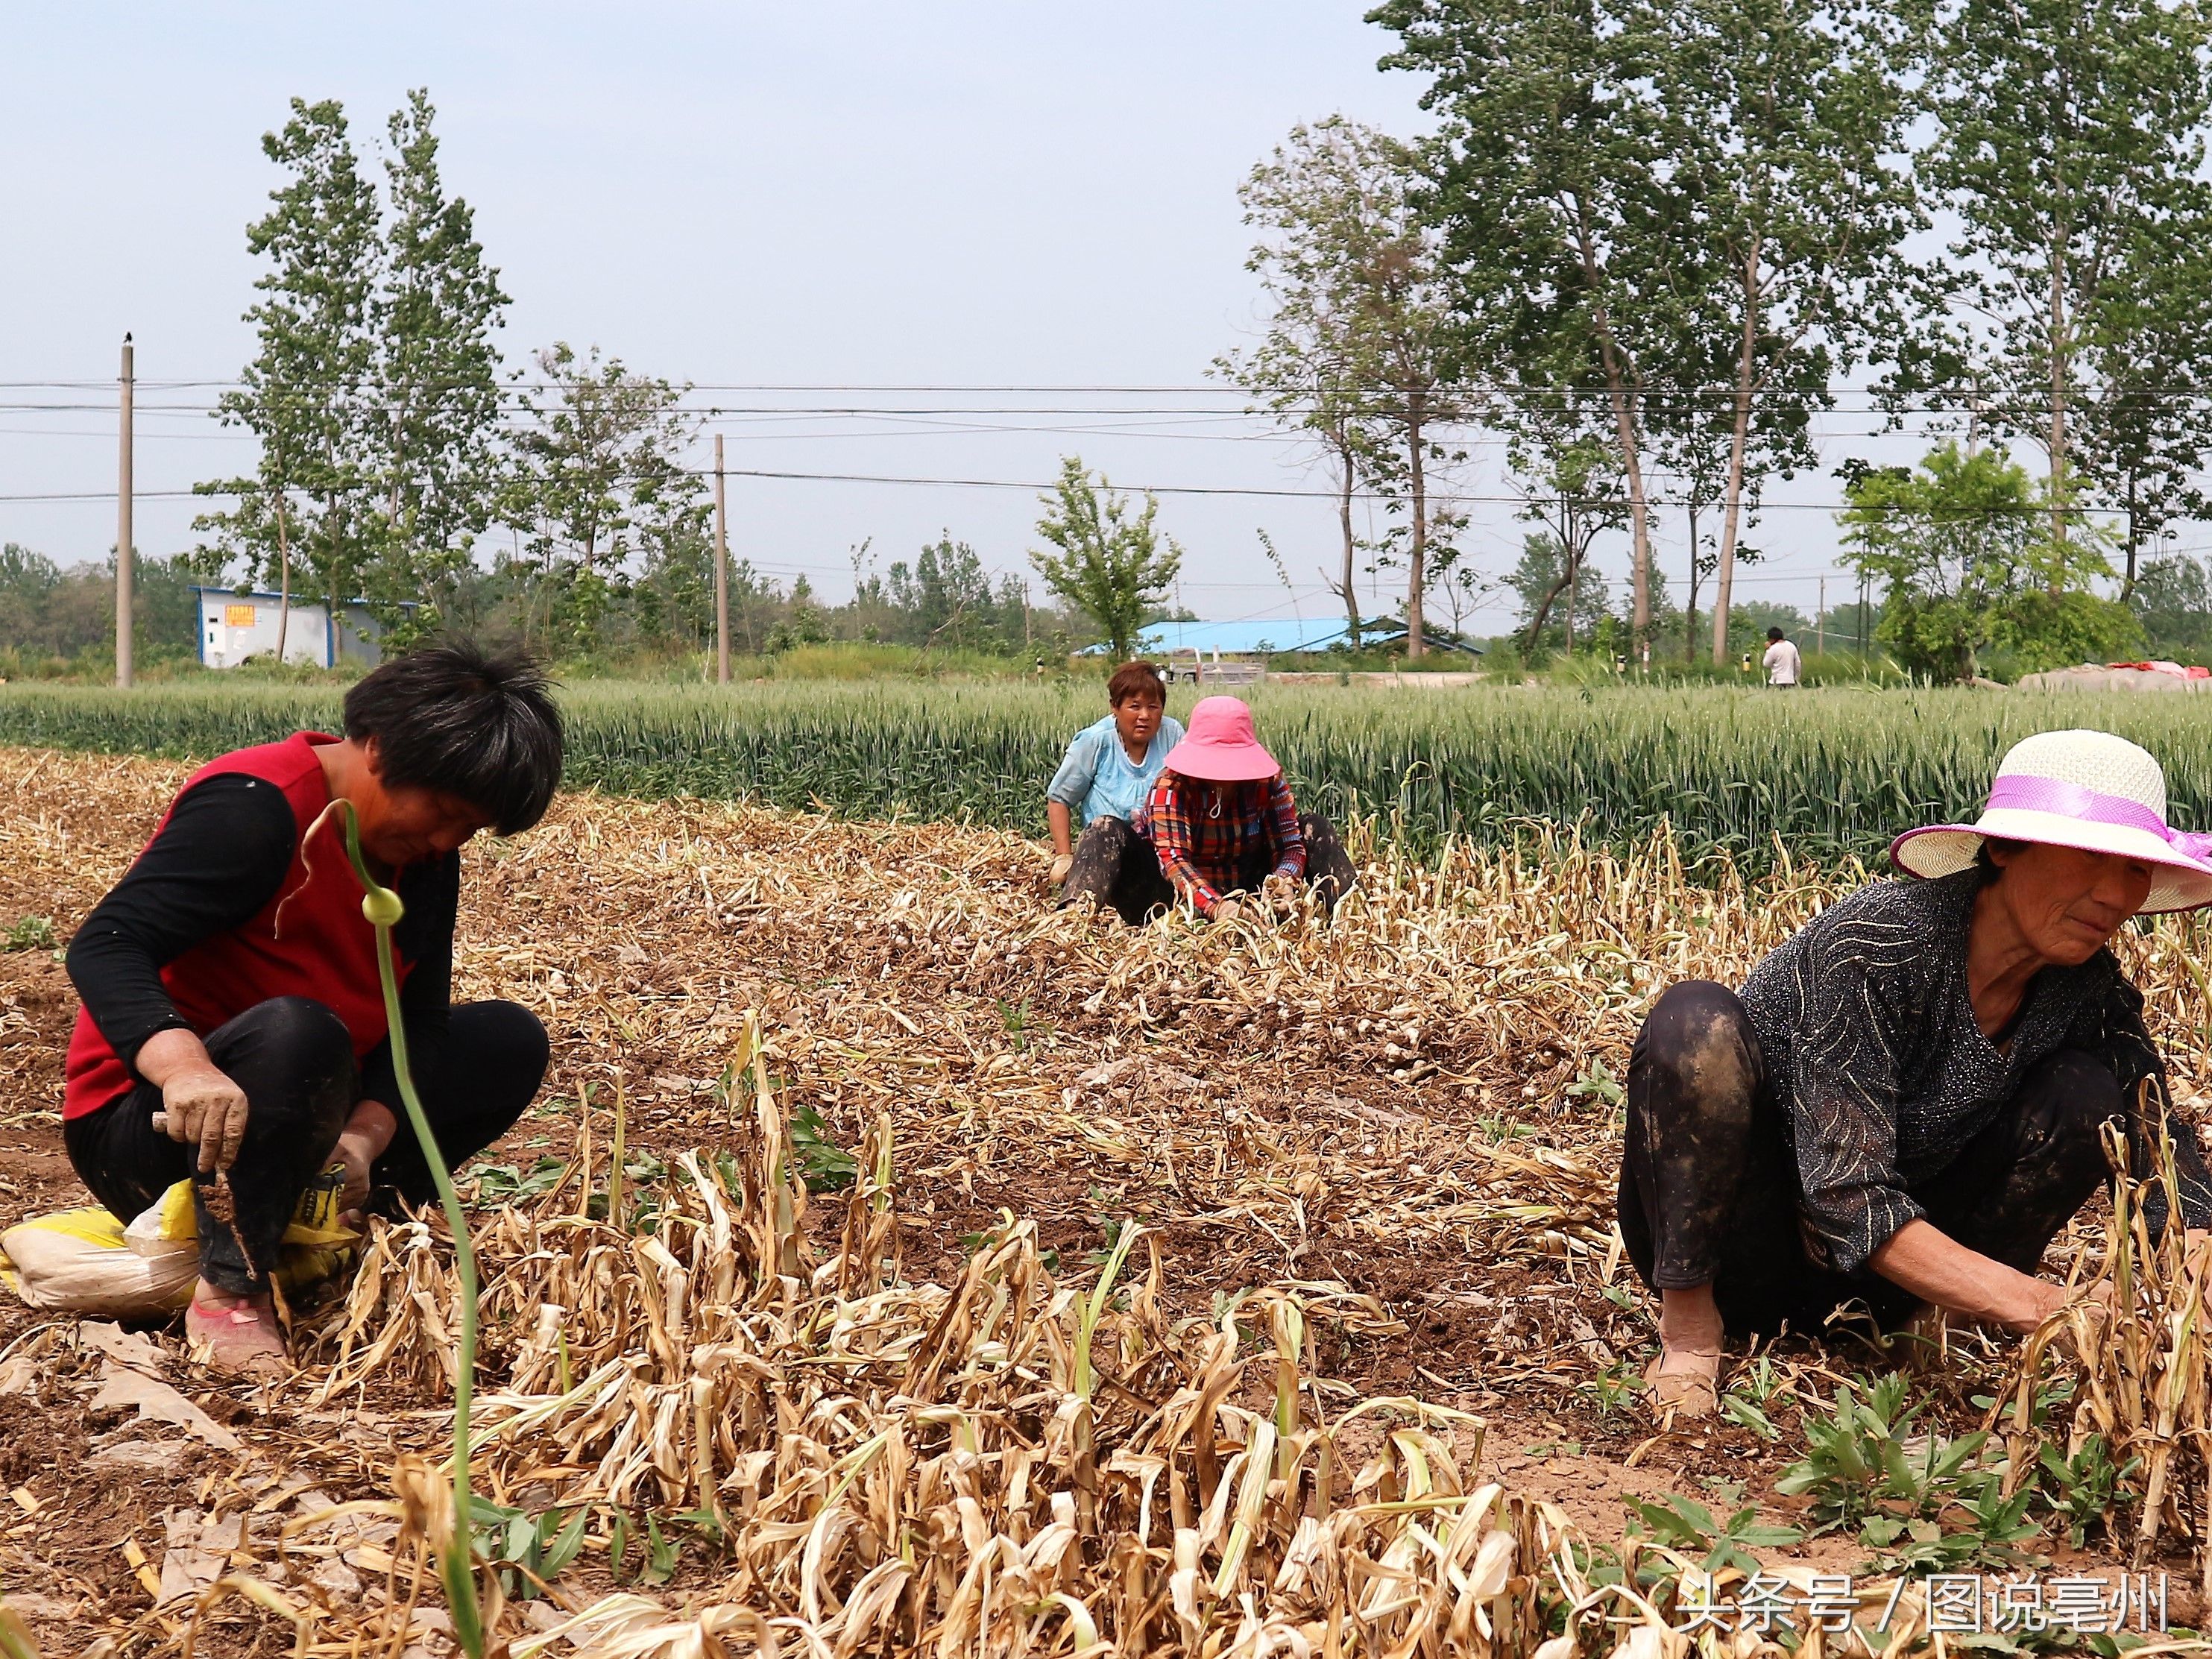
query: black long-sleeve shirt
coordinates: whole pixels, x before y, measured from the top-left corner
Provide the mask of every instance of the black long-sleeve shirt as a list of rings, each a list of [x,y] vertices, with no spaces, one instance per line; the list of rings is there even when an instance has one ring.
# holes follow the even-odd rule
[[[1816,918],[1756,966],[1741,993],[1790,1124],[1808,1219],[1838,1272],[1855,1269],[1923,1209],[1908,1189],[1947,1166],[2017,1091],[2025,1073],[2058,1049],[2074,1048],[2098,1057],[2128,1096],[2132,1175],[2151,1175],[2162,1121],[2170,1128],[2185,1223],[2193,1228],[2212,1224],[2212,1184],[2192,1125],[2167,1112],[2166,1068],[2143,1022],[2143,1000],[2107,949],[2076,966],[2046,966],[2034,976],[2001,1046],[1980,1031],[1967,991],[1966,941],[1983,872],[1972,869],[1935,880],[1873,883]],[[2134,1110],[2138,1085],[2149,1081],[2150,1120]],[[2146,1197],[2154,1223],[2164,1218],[2163,1190]]]
[[[276,896],[292,865],[299,832],[293,810],[277,785],[245,774],[216,774],[190,787],[177,799],[165,824],[123,878],[88,917],[69,945],[66,967],[87,1010],[116,1054],[133,1072],[139,1048],[160,1030],[188,1027],[161,982],[161,969],[195,945],[248,923]],[[393,933],[394,948],[410,966],[399,998],[411,1060],[418,1068],[434,1066],[443,1042],[450,1006],[453,948],[460,881],[458,853],[404,869],[395,887],[406,909]],[[363,1062],[362,1096],[398,1108],[397,1085],[388,1040]]]

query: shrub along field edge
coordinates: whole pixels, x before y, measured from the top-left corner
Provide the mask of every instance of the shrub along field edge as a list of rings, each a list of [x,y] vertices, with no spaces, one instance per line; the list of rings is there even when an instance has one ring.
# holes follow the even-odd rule
[[[2212,827],[2212,708],[2191,697],[1943,690],[1604,688],[1582,691],[1520,688],[1355,689],[1262,686],[1252,690],[1260,735],[1282,762],[1302,804],[1341,819],[1373,816],[1380,834],[1424,853],[1457,836],[1490,845],[1571,825],[1595,842],[1626,847],[1669,821],[1686,860],[1729,856],[1753,872],[1787,857],[1826,866],[1878,862],[1891,836],[1913,824],[1974,815],[2002,750],[2035,731],[2083,725],[2120,732],[2146,745],[2165,764],[2177,824]],[[854,817],[971,821],[1042,834],[1042,792],[1071,734],[1105,709],[1096,685],[985,684],[751,684],[723,690],[589,682],[566,690],[572,786],[646,798],[744,799]],[[0,743],[197,759],[337,720],[338,689],[199,684],[134,690],[0,687]],[[1192,694],[1179,688],[1173,709],[1186,713]]]

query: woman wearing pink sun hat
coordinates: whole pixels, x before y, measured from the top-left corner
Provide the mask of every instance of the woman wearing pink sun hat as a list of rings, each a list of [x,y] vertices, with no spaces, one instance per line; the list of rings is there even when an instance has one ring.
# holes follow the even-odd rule
[[[1235,895],[1259,896],[1278,908],[1288,908],[1310,885],[1325,912],[1354,884],[1355,871],[1334,829],[1319,815],[1299,815],[1277,761],[1255,738],[1250,708],[1236,697],[1214,696],[1196,703],[1183,738],[1169,754],[1130,835],[1087,860],[1081,847],[1066,882],[1063,904],[1084,896],[1134,925],[1186,898],[1199,915],[1225,921],[1239,915],[1246,901]]]
[[[1899,1324],[1923,1304],[2010,1331],[2030,1331],[2075,1293],[2034,1275],[2047,1244],[2109,1177],[2100,1136],[2108,1123],[2125,1129],[2134,1177],[2149,1177],[2169,1134],[2184,1225],[2212,1227],[2212,1185],[2193,1125],[2168,1111],[2165,1066],[2110,940],[2132,916],[2212,904],[2212,839],[2169,827],[2162,769],[2141,747],[2106,732],[2064,730],[2027,738],[2005,756],[1978,820],[1910,830],[1892,844],[1891,860],[1911,880],[1874,883],[1817,917],[1758,964],[1739,993],[1705,981],[1675,984],[1653,1006],[1631,1057],[1618,1219],[1628,1256],[1662,1302],[1662,1351],[1645,1378],[1657,1407],[1679,1418],[1714,1411],[1724,1339],[1793,1328],[1809,1334],[1854,1304],[1880,1325]],[[2154,1236],[2168,1220],[2165,1188],[2154,1183],[2143,1202]]]

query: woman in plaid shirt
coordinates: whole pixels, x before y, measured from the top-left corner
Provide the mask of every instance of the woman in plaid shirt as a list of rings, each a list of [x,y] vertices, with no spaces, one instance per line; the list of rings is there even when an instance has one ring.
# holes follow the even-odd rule
[[[1275,759],[1255,740],[1249,707],[1232,696],[1202,699],[1194,709],[1187,736],[1169,755],[1129,835],[1117,841],[1109,857],[1078,860],[1065,889],[1067,901],[1085,893],[1133,925],[1185,898],[1199,915],[1224,921],[1238,915],[1250,895],[1278,909],[1288,908],[1309,884],[1327,912],[1352,885],[1356,873],[1334,830],[1321,817],[1299,814]]]

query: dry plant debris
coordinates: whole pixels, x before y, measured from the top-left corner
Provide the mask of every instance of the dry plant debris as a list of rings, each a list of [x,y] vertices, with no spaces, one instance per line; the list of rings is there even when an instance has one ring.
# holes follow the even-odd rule
[[[640,1516],[682,1515],[714,1547],[662,1588],[510,1605],[501,1630],[520,1653],[908,1652],[1534,1653],[1627,1651],[1666,1659],[1685,1563],[1645,1591],[1592,1583],[1582,1534],[1617,1526],[1620,1490],[1653,1490],[1751,1451],[1719,1441],[1656,1443],[1588,1404],[1590,1380],[1633,1358],[1650,1333],[1610,1229],[1619,1089],[1637,1016],[1659,988],[1683,976],[1729,980],[1854,881],[1790,863],[1758,882],[1689,883],[1664,837],[1626,859],[1559,842],[1505,855],[1460,848],[1415,862],[1357,835],[1364,884],[1332,925],[1123,927],[1043,908],[1042,855],[1015,836],[950,827],[859,825],[740,806],[577,797],[518,842],[471,851],[459,948],[459,994],[514,997],[545,1018],[556,1045],[545,1104],[499,1156],[546,1181],[504,1204],[487,1176],[478,1206],[487,1338],[475,1469],[495,1504],[590,1514],[589,1559],[642,1554]],[[281,1620],[305,1651],[398,1651],[427,1639],[423,1541],[458,1524],[431,1474],[451,1370],[451,1252],[429,1219],[378,1231],[344,1301],[301,1315],[313,1343],[291,1394],[264,1404],[239,1469],[201,1477],[195,1533],[289,1488],[276,1541],[252,1527],[187,1620],[142,1602],[114,1638],[136,1651]],[[0,917],[35,911],[67,934],[133,854],[183,773],[168,763],[0,750]],[[0,1121],[27,1151],[0,1200],[26,1209],[64,1195],[50,1121],[70,1002],[56,962],[0,955]],[[2186,920],[2124,941],[2187,1099],[2204,1086],[2205,929]],[[1580,1500],[1546,1489],[1552,1465],[1526,1443],[1612,1442]],[[843,1158],[849,1195],[806,1194],[799,1126]],[[1908,1596],[1889,1645],[1923,1644]]]

